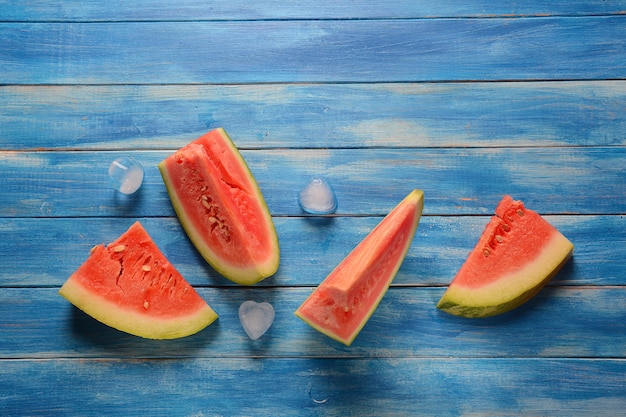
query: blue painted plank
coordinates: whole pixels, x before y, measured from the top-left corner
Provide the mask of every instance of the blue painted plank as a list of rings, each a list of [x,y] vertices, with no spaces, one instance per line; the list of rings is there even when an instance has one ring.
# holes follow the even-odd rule
[[[136,220],[132,218],[72,218],[0,219],[0,287],[17,287],[60,286],[87,257],[91,248],[96,244],[112,242]],[[379,217],[338,217],[327,221],[296,217],[274,219],[281,246],[281,266],[275,276],[262,282],[258,286],[315,286],[381,221]],[[548,220],[574,243],[575,257],[552,281],[550,285],[567,286],[589,285],[594,286],[626,285],[626,273],[623,261],[626,257],[626,218],[617,216],[545,216]],[[443,286],[449,283],[476,242],[488,220],[486,216],[441,217],[425,216],[421,220],[415,239],[394,281],[395,286]],[[176,218],[139,218],[141,222],[170,261],[195,286],[224,286],[233,285],[210,268],[190,243]]]
[[[128,2],[121,0],[113,0],[105,2],[77,0],[45,1],[23,0],[19,2],[0,2],[0,19],[7,21],[108,21],[124,20],[156,21],[171,20],[179,21],[208,20],[308,19],[424,18],[447,17],[541,16],[562,15],[573,16],[623,13],[626,8],[625,1],[578,0],[507,2],[493,2],[485,0],[458,3],[453,1],[403,0],[390,2],[382,0],[364,0],[345,2],[322,0],[314,2],[299,0],[290,1],[288,5],[278,1],[257,1],[253,3],[233,0],[207,2],[202,0],[180,0],[175,3],[162,0],[149,0]]]
[[[559,149],[553,148],[344,149],[328,150],[289,149],[255,150],[242,152],[258,182],[272,214],[276,216],[290,216],[303,214],[297,203],[297,193],[312,176],[325,175],[336,191],[339,202],[338,215],[384,215],[414,188],[423,189],[426,195],[425,214],[490,215],[504,194],[509,194],[524,201],[531,208],[543,214],[622,214],[626,212],[626,172],[623,168],[626,157],[626,149],[622,147],[572,147]],[[139,217],[170,216],[174,213],[156,165],[172,151],[152,151],[128,152],[144,165],[146,172],[144,184],[136,196],[125,198],[108,187],[108,167],[111,161],[124,153],[112,152],[13,152],[1,151],[0,156],[0,187],[6,191],[0,194],[0,217],[81,217],[104,216]],[[586,199],[578,198],[584,190]]]
[[[340,358],[470,357],[483,358],[497,357],[574,358],[580,357],[611,358],[623,357],[626,344],[626,287],[546,287],[528,303],[506,314],[487,319],[464,319],[439,311],[435,306],[446,288],[394,287],[389,290],[368,322],[351,346],[346,347],[313,329],[295,316],[294,312],[311,292],[313,288],[247,287],[196,288],[200,294],[219,315],[218,321],[195,335],[181,339],[158,341],[139,338],[105,326],[75,308],[58,294],[58,288],[0,289],[0,359],[101,358],[180,358],[195,357],[218,358],[238,357],[307,358],[323,357]],[[244,332],[237,314],[239,305],[247,299],[269,302],[275,307],[276,317],[269,331],[256,341],[251,341]]]
[[[213,22],[97,23],[8,23],[0,24],[0,84],[109,84],[321,82],[383,82],[485,80],[623,79],[626,69],[626,16],[562,18],[377,20]]]
[[[575,359],[571,360],[495,359],[387,359],[369,360],[351,359],[271,360],[250,358],[220,359],[195,358],[186,361],[156,360],[123,361],[113,360],[75,361],[62,359],[46,361],[7,361],[0,369],[0,389],[3,399],[0,408],[4,416],[39,415],[78,415],[82,416],[121,415],[125,416],[220,415],[386,416],[422,415],[427,416],[492,415],[521,417],[543,415],[570,417],[581,416],[619,416],[626,406],[626,362],[618,360]]]
[[[454,83],[450,84],[288,84],[256,85],[78,86],[0,86],[0,102],[4,104],[0,116],[3,134],[0,138],[0,149],[176,149],[214,127],[225,127],[240,147],[245,149],[274,148],[434,147],[613,146],[626,144],[626,137],[620,133],[626,130],[626,81],[595,82]]]

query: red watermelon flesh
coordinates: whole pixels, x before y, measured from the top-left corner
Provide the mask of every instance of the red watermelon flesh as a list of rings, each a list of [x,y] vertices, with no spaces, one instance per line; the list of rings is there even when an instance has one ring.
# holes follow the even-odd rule
[[[101,244],[93,248],[88,259],[71,275],[59,291],[62,296],[77,307],[99,321],[117,329],[141,337],[155,339],[169,339],[187,336],[200,331],[217,319],[217,315],[165,257],[140,223],[136,222],[115,241],[106,246]]]
[[[295,314],[318,331],[348,346],[352,343],[375,310],[390,285],[405,257],[412,242],[423,208],[423,192],[415,189],[379,223],[328,276],[297,310]]]
[[[227,278],[239,284],[249,285],[275,274],[279,264],[279,248],[277,236],[271,216],[258,186],[242,156],[224,130],[220,128],[211,131],[185,146],[161,162],[159,168],[174,208],[181,223],[193,244],[206,261],[217,271]]]
[[[554,227],[537,213],[524,207],[523,202],[514,200],[509,196],[505,196],[498,205],[493,216],[475,246],[440,300],[437,307],[452,314],[468,317],[487,317],[503,313],[519,306],[532,298],[556,274],[572,255],[574,245]]]

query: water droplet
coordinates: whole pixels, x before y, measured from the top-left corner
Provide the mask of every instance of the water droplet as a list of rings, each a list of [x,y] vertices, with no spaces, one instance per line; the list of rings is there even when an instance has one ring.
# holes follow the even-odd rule
[[[307,185],[300,191],[298,198],[299,206],[306,212],[312,214],[331,214],[335,212],[337,208],[337,200],[333,189],[324,179],[319,177],[311,179]]]

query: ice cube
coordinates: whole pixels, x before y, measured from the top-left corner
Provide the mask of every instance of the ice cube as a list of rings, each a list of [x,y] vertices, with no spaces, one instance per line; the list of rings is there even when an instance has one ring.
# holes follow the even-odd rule
[[[110,164],[108,172],[111,180],[111,186],[116,190],[124,194],[134,194],[140,187],[144,177],[144,170],[141,164],[131,157],[122,157],[115,160]]]
[[[331,214],[335,212],[337,208],[337,201],[334,191],[327,181],[319,177],[317,177],[310,180],[304,188],[299,192],[298,200],[300,207],[306,212],[312,214]]]
[[[240,305],[239,310],[239,317],[242,325],[246,333],[251,340],[256,340],[262,336],[267,331],[274,321],[275,313],[273,306],[267,302],[258,303],[251,300],[247,300]]]

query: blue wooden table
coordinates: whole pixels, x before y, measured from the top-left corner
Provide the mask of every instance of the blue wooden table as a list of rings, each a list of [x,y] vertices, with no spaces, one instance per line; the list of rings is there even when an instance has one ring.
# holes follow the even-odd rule
[[[0,416],[283,416],[408,416],[618,416],[626,406],[626,1],[493,2],[413,1],[275,1],[37,1],[0,1]],[[175,215],[155,164],[180,147],[216,126],[225,128],[240,148],[258,182],[274,218],[282,250],[279,273],[253,287],[236,286],[214,272],[192,248]],[[118,332],[86,316],[57,294],[59,287],[86,258],[92,245],[112,241],[139,219],[168,258],[221,316],[217,322],[191,338],[154,342]],[[536,298],[513,312],[485,320],[460,319],[437,310],[435,305],[477,239],[502,195],[510,194],[543,215],[575,244],[575,256]],[[425,211],[409,253],[387,295],[352,346],[347,348],[307,326],[292,313],[345,255],[414,187],[425,190]],[[339,209],[330,220],[304,216],[297,203],[297,192],[313,176],[324,175],[338,193]],[[126,197],[108,188],[108,164],[123,154],[134,157],[146,167],[145,183],[136,195]],[[273,303],[277,320],[258,341],[249,340],[238,321],[237,308],[246,299]]]

